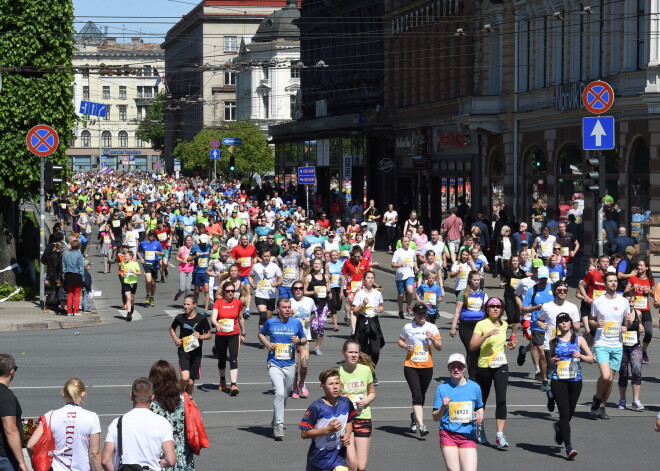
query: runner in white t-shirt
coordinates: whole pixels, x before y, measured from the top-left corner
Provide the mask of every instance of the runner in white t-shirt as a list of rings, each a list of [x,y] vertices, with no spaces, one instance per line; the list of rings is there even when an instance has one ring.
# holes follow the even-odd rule
[[[397,293],[397,302],[399,309],[399,318],[403,319],[403,306],[404,294],[406,298],[407,312],[408,316],[412,316],[411,309],[415,287],[414,284],[414,276],[417,271],[417,265],[416,254],[414,250],[410,248],[410,239],[407,235],[401,239],[402,247],[396,250],[393,255],[391,264],[392,268],[396,269],[395,278]]]
[[[468,250],[463,250],[458,261],[451,266],[450,275],[452,278],[456,277],[455,292],[463,291],[466,288],[470,271],[478,271],[469,255]]]
[[[261,250],[261,259],[262,261],[252,266],[249,278],[249,284],[255,291],[255,302],[259,315],[259,323],[260,329],[265,324],[266,320],[270,319],[275,309],[275,302],[278,296],[278,291],[277,287],[282,284],[283,275],[282,271],[276,263],[271,262],[271,254],[270,249],[266,248]]]
[[[304,291],[304,286],[302,282],[298,280],[292,284],[291,290],[294,296],[290,298],[291,304],[291,317],[299,320],[302,324],[305,335],[308,339],[312,339],[310,326],[312,316],[316,311],[317,307],[312,298],[303,295]],[[308,391],[305,385],[305,380],[307,375],[309,358],[310,356],[309,345],[308,343],[296,349],[296,365],[293,382],[293,387],[291,397],[296,399],[300,397],[308,397]]]
[[[572,321],[574,330],[579,332],[580,326],[580,316],[578,307],[573,303],[566,301],[568,290],[568,284],[564,281],[560,281],[553,285],[554,301],[543,304],[538,317],[537,322],[540,328],[545,328],[544,349],[548,366],[552,364],[549,358],[550,342],[556,335],[557,331],[556,318],[561,313],[568,313]]]

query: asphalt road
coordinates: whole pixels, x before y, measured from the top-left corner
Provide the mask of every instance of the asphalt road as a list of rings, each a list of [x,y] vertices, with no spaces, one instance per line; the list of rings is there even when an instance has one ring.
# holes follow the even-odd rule
[[[167,332],[172,319],[180,309],[171,299],[178,285],[175,268],[166,283],[158,283],[155,308],[144,308],[144,286],[139,287],[135,321],[127,324],[122,318],[119,285],[116,275],[103,275],[101,258],[92,255],[94,289],[101,292],[95,301],[104,324],[75,330],[24,331],[0,333],[0,350],[14,355],[20,367],[12,386],[22,405],[25,416],[38,416],[48,410],[63,405],[58,392],[68,377],[78,376],[89,386],[86,407],[100,414],[104,436],[110,420],[131,408],[128,396],[132,380],[147,373],[154,361],[163,358],[176,364],[176,350]],[[204,345],[203,378],[197,386],[196,396],[213,447],[196,458],[196,470],[264,470],[303,469],[309,441],[301,440],[297,425],[307,406],[320,395],[317,378],[322,370],[337,365],[341,358],[341,345],[350,332],[343,325],[338,332],[326,331],[322,357],[311,355],[309,376],[310,399],[289,399],[285,418],[287,426],[284,442],[274,442],[271,436],[272,393],[265,367],[265,351],[257,349],[257,317],[248,320],[248,338],[239,358],[239,379],[240,395],[236,397],[217,391],[218,379],[215,360],[210,354],[211,344]],[[437,381],[428,389],[425,413],[431,433],[424,440],[409,431],[410,393],[403,377],[403,351],[395,344],[403,323],[396,315],[394,279],[392,275],[377,271],[377,281],[383,285],[387,311],[380,319],[387,339],[378,368],[378,396],[373,406],[374,427],[369,469],[384,470],[429,467],[443,469],[443,464],[437,440],[437,427],[429,417]],[[648,410],[642,413],[616,410],[617,392],[611,396],[610,421],[591,420],[587,404],[595,390],[596,366],[584,366],[585,379],[580,404],[572,422],[574,447],[580,452],[576,461],[565,465],[578,469],[628,469],[632,466],[653,467],[659,436],[652,431],[660,400],[658,372],[660,348],[657,338],[649,350],[652,364],[645,365],[641,398]],[[515,353],[509,353],[511,375],[508,390],[509,412],[506,433],[510,446],[506,451],[483,445],[478,448],[481,469],[503,470],[532,465],[537,469],[552,469],[565,463],[563,449],[554,445],[551,425],[558,415],[547,412],[545,398],[531,378],[531,360],[521,368],[515,364]],[[438,380],[446,375],[446,359],[451,352],[465,352],[458,338],[453,339],[448,335],[449,320],[443,317],[438,323],[443,339],[443,351],[434,355]],[[486,432],[491,441],[495,439],[494,391],[486,412]],[[443,311],[453,312],[453,296],[448,295],[442,306]]]

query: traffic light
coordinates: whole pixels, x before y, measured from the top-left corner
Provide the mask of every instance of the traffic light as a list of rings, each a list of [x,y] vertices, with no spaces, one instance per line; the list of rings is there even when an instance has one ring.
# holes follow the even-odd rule
[[[600,177],[601,163],[599,158],[595,157],[591,157],[586,159],[586,164],[592,168],[587,170],[584,173],[584,188],[594,193],[598,194],[600,191],[601,180]]]
[[[55,190],[56,187],[63,182],[63,168],[61,165],[57,165],[47,159],[44,164],[44,189],[49,192]]]
[[[235,157],[232,155],[231,154],[229,161],[229,169],[231,172],[235,172],[236,169],[235,164]]]

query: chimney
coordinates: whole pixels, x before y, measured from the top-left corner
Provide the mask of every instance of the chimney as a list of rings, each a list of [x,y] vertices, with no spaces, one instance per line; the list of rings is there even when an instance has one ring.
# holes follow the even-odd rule
[[[138,37],[131,37],[131,40],[132,44],[139,44],[140,42],[140,38]]]

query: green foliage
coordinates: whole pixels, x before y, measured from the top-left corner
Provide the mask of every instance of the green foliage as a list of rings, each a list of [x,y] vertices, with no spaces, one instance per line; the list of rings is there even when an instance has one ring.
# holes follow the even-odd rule
[[[180,159],[185,169],[208,169],[213,167],[213,162],[209,157],[210,143],[212,139],[233,138],[242,138],[242,145],[237,146],[234,153],[236,164],[236,172],[240,174],[262,173],[274,170],[274,156],[272,148],[268,145],[266,137],[261,131],[257,125],[248,121],[225,122],[221,128],[206,128],[201,130],[191,142],[179,142],[173,153],[174,158]],[[221,149],[221,157],[217,163],[219,173],[229,173],[229,146],[223,145]]]
[[[72,91],[73,75],[71,70],[56,69],[56,66],[71,66],[73,51],[73,5],[71,0],[20,0],[0,0],[0,64],[4,67],[32,67],[32,71],[3,72],[3,87],[0,93],[0,192],[14,199],[36,194],[39,186],[39,158],[29,152],[26,146],[26,133],[35,125],[46,124],[54,128],[60,136],[60,143],[57,151],[48,158],[61,165],[68,166],[68,161],[65,151],[76,117],[73,107],[73,95]]]
[[[18,286],[19,292],[7,300],[7,302],[12,301],[18,301],[31,300],[35,298],[35,294],[32,288],[27,286]],[[12,294],[17,288],[17,287],[5,282],[0,285],[0,299],[3,299]]]
[[[151,142],[151,148],[157,151],[162,151],[164,144],[164,104],[165,96],[163,92],[161,92],[154,103],[148,108],[144,120],[140,122],[136,135],[142,140]]]

